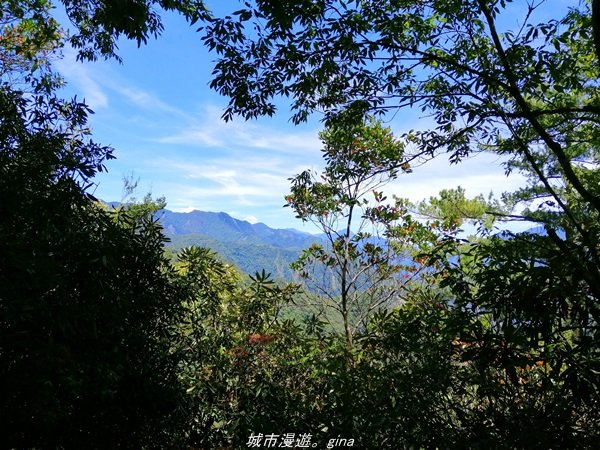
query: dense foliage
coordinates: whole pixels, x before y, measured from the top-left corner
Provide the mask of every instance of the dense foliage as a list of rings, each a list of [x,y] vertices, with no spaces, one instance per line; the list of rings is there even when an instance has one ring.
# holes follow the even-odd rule
[[[85,191],[91,179],[112,156],[112,150],[92,142],[86,125],[89,109],[83,104],[54,97],[52,77],[39,50],[58,45],[56,33],[32,32],[33,20],[17,13],[3,31],[11,36],[23,32],[23,39],[14,38],[15,46],[5,47],[0,102],[0,364],[2,446],[8,448],[83,448],[92,445],[97,448],[170,446],[186,414],[181,408],[184,392],[177,378],[178,355],[174,350],[173,327],[181,321],[181,302],[172,280],[172,270],[163,256],[163,236],[150,215],[110,215]]]
[[[0,54],[0,378],[3,446],[10,448],[240,448],[274,441],[294,447],[311,442],[324,447],[339,437],[359,448],[593,448],[600,435],[600,234],[598,61],[594,51],[590,2],[576,2],[559,18],[537,22],[539,3],[515,4],[505,0],[449,0],[245,2],[235,14],[220,18],[208,14],[201,1],[62,1],[78,32],[69,38],[84,59],[113,55],[120,34],[141,43],[162,30],[159,7],[180,12],[191,22],[205,19],[204,42],[220,55],[212,86],[232,99],[224,117],[274,114],[274,97],[290,96],[296,122],[320,109],[329,123],[323,135],[326,169],[322,176],[306,172],[294,179],[288,201],[302,219],[315,220],[329,235],[329,246],[311,248],[296,267],[305,272],[318,263],[342,280],[339,286],[320,285],[329,302],[350,319],[350,293],[363,305],[382,305],[351,331],[324,326],[325,315],[302,309],[297,286],[274,284],[264,272],[247,280],[209,251],[197,248],[183,249],[172,263],[163,253],[163,233],[152,217],[160,205],[147,198],[140,204],[109,211],[86,192],[92,178],[112,156],[112,150],[90,141],[85,104],[56,98],[50,60],[64,37],[51,17],[47,0],[2,3]],[[498,199],[466,198],[463,189],[448,190],[420,205],[386,199],[379,182],[399,176],[445,151],[454,162],[476,152],[492,152],[505,158],[507,171],[525,174],[529,184]],[[408,107],[418,107],[433,119],[431,128],[407,132],[400,141],[367,114],[389,113]],[[492,233],[493,225],[506,220],[528,221],[539,227],[535,233]],[[351,268],[381,277],[376,286],[350,286]],[[480,236],[459,239],[459,228],[465,219],[480,221]],[[385,231],[379,236],[353,232],[352,218]],[[506,28],[506,15],[520,15],[519,29]],[[387,250],[414,258],[400,266]],[[394,284],[402,276],[402,302]]]
[[[541,3],[475,0],[458,3],[446,1],[343,2],[295,2],[296,7],[282,8],[276,3],[248,3],[234,15],[215,20],[208,28],[204,41],[220,54],[212,86],[232,99],[224,117],[274,114],[276,96],[292,96],[293,120],[301,121],[316,110],[337,126],[351,126],[366,113],[383,114],[416,107],[427,113],[434,125],[403,135],[410,147],[396,164],[414,159],[423,161],[446,151],[454,163],[475,152],[493,152],[505,158],[507,172],[521,172],[529,183],[518,191],[504,194],[501,206],[465,199],[460,190],[448,191],[421,210],[437,214],[448,226],[464,217],[509,220],[524,220],[538,224],[540,233],[507,234],[464,242],[449,238],[445,250],[425,252],[427,259],[441,263],[439,286],[448,293],[441,307],[448,309],[448,343],[455,346],[457,363],[448,373],[460,376],[451,386],[460,394],[448,407],[456,421],[452,426],[462,438],[447,443],[514,447],[591,446],[598,433],[599,300],[600,260],[598,256],[600,199],[598,172],[598,64],[593,46],[591,4],[575,1],[559,18],[539,21]],[[520,17],[518,29],[507,25],[507,17]]]

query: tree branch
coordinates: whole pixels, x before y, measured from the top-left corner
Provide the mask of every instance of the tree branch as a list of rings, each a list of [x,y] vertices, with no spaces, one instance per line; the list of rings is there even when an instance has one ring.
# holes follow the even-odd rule
[[[511,66],[496,29],[493,17],[487,5],[484,0],[478,0],[480,8],[486,19],[494,45],[502,63],[508,82],[506,86],[508,91],[522,110],[523,118],[527,120],[549,148],[555,155],[567,179],[582,198],[591,204],[596,210],[600,212],[600,199],[588,190],[574,172],[569,159],[560,144],[554,140],[533,114],[529,105],[520,92],[516,76],[512,70]]]

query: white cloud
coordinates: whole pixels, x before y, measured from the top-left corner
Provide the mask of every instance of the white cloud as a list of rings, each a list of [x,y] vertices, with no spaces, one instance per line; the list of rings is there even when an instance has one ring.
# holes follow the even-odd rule
[[[457,164],[450,164],[444,154],[416,169],[413,173],[401,175],[391,188],[393,194],[415,201],[427,199],[431,196],[437,196],[440,190],[454,188],[458,186],[464,188],[467,196],[475,196],[481,194],[486,196],[492,191],[497,196],[503,192],[513,190],[525,184],[525,178],[515,172],[507,177],[501,164],[502,160],[496,155],[487,153],[477,155],[471,158],[466,159]]]
[[[166,144],[174,144],[207,147],[217,147],[240,148],[274,150],[280,153],[296,153],[300,151],[313,156],[319,153],[321,146],[317,130],[310,130],[302,132],[289,131],[288,126],[283,132],[271,125],[267,126],[254,122],[236,120],[226,123],[221,118],[222,108],[213,105],[209,105],[204,107],[193,124],[189,125],[173,134],[160,138],[158,142]]]
[[[64,52],[64,57],[56,62],[58,70],[75,90],[82,93],[88,104],[93,109],[109,106],[109,96],[107,92],[111,92],[127,100],[135,106],[143,110],[146,114],[160,112],[188,120],[196,119],[180,109],[161,100],[159,96],[133,85],[123,78],[113,69],[101,62],[85,63],[76,60],[76,51],[68,46]]]
[[[192,119],[192,117],[179,109],[170,105],[162,100],[157,96],[136,87],[128,86],[122,83],[109,81],[106,85],[126,98],[135,105],[146,110],[150,110],[154,112],[162,112],[188,119]]]
[[[88,66],[76,60],[76,53],[72,48],[67,47],[64,52],[64,57],[56,61],[56,66],[60,74],[66,79],[68,83],[72,84],[81,91],[86,102],[92,109],[97,109],[108,106],[108,98],[90,70]]]
[[[214,130],[208,127],[192,127],[192,128],[181,131],[173,135],[161,138],[157,141],[160,143],[167,144],[175,144],[192,145],[204,147],[217,147],[221,146],[225,143],[218,137],[218,133],[215,133]]]
[[[147,119],[130,128],[132,141],[114,144],[132,169],[139,173],[143,182],[152,182],[156,195],[165,195],[170,209],[187,212],[196,209],[211,211],[236,211],[235,215],[253,223],[260,221],[276,227],[299,227],[302,223],[294,220],[291,209],[282,209],[283,197],[290,189],[289,178],[309,168],[319,168],[324,165],[317,128],[306,126],[302,128],[265,120],[249,122],[237,119],[227,124],[221,120],[222,109],[214,105],[205,105],[195,113],[176,108],[150,92],[132,85],[116,76],[108,77],[77,62],[72,52],[60,65],[61,72],[84,93],[92,108],[107,107],[109,102],[107,92],[119,95],[110,99],[113,109],[119,108],[116,117],[130,119],[135,115],[142,115]],[[505,177],[498,156],[482,154],[453,166],[449,164],[446,156],[442,155],[420,167],[415,167],[414,173],[400,176],[398,180],[387,188],[388,195],[395,194],[416,202],[438,194],[441,189],[462,186],[469,196],[514,189],[525,182],[519,175]],[[428,125],[427,119],[419,119],[412,123],[403,120],[402,125],[415,125],[418,129]],[[397,130],[395,135],[400,136],[404,130]],[[163,137],[151,138],[161,132]]]
[[[247,170],[252,166],[251,162],[244,168],[244,161],[239,161],[232,165],[227,166],[223,164],[218,166],[198,164],[172,163],[164,162],[162,168],[171,174],[168,178],[179,182],[169,184],[179,197],[198,200],[203,199],[233,199],[246,205],[276,202],[279,204],[283,203],[283,197],[288,188],[287,176],[281,173]]]
[[[180,211],[198,209],[212,211],[236,211],[236,217],[251,219],[264,222],[271,226],[292,227],[300,226],[300,222],[294,220],[291,210],[282,208],[284,195],[289,192],[290,186],[289,178],[312,165],[323,165],[321,157],[303,162],[301,157],[275,151],[265,151],[262,155],[246,149],[234,150],[220,149],[218,153],[211,153],[208,157],[201,152],[194,154],[182,154],[169,158],[162,157],[144,162],[150,171],[157,174],[153,179],[156,193],[166,196],[170,208]],[[441,189],[455,188],[460,185],[465,188],[467,196],[488,195],[491,190],[497,195],[506,190],[513,190],[524,184],[524,178],[516,174],[506,177],[499,158],[492,154],[481,154],[452,166],[443,155],[415,169],[414,173],[400,175],[397,181],[384,188],[389,197],[394,194],[416,202],[437,195]]]

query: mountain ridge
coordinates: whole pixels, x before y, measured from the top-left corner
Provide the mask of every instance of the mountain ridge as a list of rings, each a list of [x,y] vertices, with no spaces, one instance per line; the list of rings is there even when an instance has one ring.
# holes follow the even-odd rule
[[[192,245],[209,248],[214,251],[225,261],[234,265],[243,272],[252,275],[263,270],[271,274],[275,278],[290,281],[294,280],[294,273],[288,266],[299,258],[303,250],[315,243],[324,243],[324,235],[314,234],[289,228],[283,229],[272,228],[263,223],[251,223],[245,220],[237,219],[224,212],[212,212],[197,210],[186,212],[176,212],[165,208],[156,213],[156,217],[163,227],[165,235],[169,240],[164,245],[175,252]],[[544,235],[545,231],[538,226],[530,228],[524,232]],[[107,204],[114,207],[120,203],[111,202]]]
[[[156,217],[163,227],[165,234],[170,240],[165,246],[175,251],[188,246],[195,245],[209,248],[218,253],[222,258],[238,267],[242,271],[251,275],[264,269],[276,278],[289,280],[294,277],[289,265],[297,259],[303,250],[314,243],[322,240],[319,236],[293,229],[275,229],[263,223],[253,224],[244,220],[237,219],[224,212],[211,212],[196,210],[184,213],[164,209],[157,212]]]

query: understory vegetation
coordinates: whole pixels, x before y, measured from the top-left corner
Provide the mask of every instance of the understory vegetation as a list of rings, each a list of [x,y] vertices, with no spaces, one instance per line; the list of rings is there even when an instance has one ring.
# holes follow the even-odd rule
[[[52,2],[45,0],[3,1],[0,19],[0,388],[0,449],[159,448],[205,449],[311,445],[373,449],[424,448],[595,448],[600,434],[600,113],[595,2],[576,1],[563,17],[534,23],[539,2],[524,2],[517,8],[508,0],[450,0],[244,2],[235,14],[216,18],[200,0],[61,1],[76,31],[68,37],[52,17]],[[208,249],[191,247],[166,255],[164,234],[154,215],[165,203],[149,198],[111,209],[89,194],[94,175],[109,168],[114,151],[93,141],[86,121],[91,110],[83,103],[58,97],[60,81],[51,63],[67,40],[84,60],[114,56],[119,35],[142,43],[161,32],[161,10],[173,10],[202,25],[203,42],[218,55],[211,87],[231,99],[224,119],[275,114],[274,97],[290,97],[296,123],[316,111],[324,113],[323,173],[307,171],[294,177],[285,200],[301,220],[313,222],[326,238],[305,251],[294,265],[297,283],[275,283],[267,273],[243,274]],[[385,193],[390,182],[427,168],[429,159],[445,157],[457,162],[480,151],[502,156],[506,170],[526,176],[526,186],[500,196],[468,198],[461,188],[450,188],[417,205]],[[407,106],[429,113],[435,126],[395,136],[380,120]],[[509,221],[529,221],[536,232],[510,233]],[[521,29],[504,29],[503,16],[522,14]],[[478,234],[466,238],[460,227],[475,223]]]

